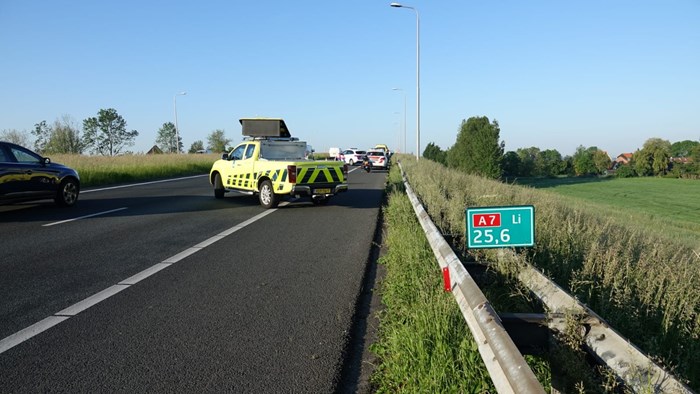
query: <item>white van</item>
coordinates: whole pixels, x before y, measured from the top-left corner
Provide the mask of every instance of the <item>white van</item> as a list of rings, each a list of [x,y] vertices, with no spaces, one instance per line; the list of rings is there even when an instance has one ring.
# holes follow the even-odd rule
[[[340,160],[340,156],[342,149],[340,148],[335,147],[331,147],[329,150],[329,159],[332,160]]]

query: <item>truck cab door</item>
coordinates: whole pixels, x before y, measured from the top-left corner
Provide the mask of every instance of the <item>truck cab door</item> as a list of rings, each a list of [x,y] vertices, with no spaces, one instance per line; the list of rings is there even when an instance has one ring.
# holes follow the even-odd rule
[[[231,170],[230,175],[226,181],[228,187],[253,191],[256,190],[255,179],[253,172],[254,168],[254,157],[256,145],[251,143],[252,144],[241,144],[234,149],[229,156],[229,160],[231,161]]]

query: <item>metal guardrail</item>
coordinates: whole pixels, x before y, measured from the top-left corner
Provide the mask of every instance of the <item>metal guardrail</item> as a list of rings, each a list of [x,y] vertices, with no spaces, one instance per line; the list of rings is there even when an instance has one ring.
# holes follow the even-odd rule
[[[526,264],[524,269],[518,275],[519,280],[546,305],[550,313],[573,313],[582,317],[583,328],[585,328],[584,345],[588,351],[609,367],[626,385],[636,392],[673,393],[693,393],[690,389],[676,378],[652,361],[639,349],[628,340],[608,325],[606,321],[566,292],[529,264]],[[561,329],[561,324],[554,319],[549,324],[551,329]],[[503,250],[503,258],[515,258],[511,251]]]
[[[499,393],[544,393],[543,389],[505,329],[500,318],[457,256],[432,221],[410,186],[404,172],[399,164],[407,194],[441,269],[449,269],[452,292],[477,343],[480,354]],[[625,384],[636,392],[675,393],[694,393],[686,385],[652,361],[634,345],[608,325],[606,321],[566,292],[528,263],[520,261],[524,267],[517,277],[548,308],[550,316],[561,316],[563,312],[580,316],[585,331],[584,344],[588,351],[609,367]],[[563,330],[564,324],[561,318],[548,318],[548,325],[551,330]],[[499,257],[517,262],[517,257],[512,251],[503,249]]]
[[[424,230],[436,258],[441,268],[448,268],[450,276],[452,292],[467,323],[477,343],[479,351],[498,393],[546,393],[541,385],[506,331],[499,317],[476,283],[464,267],[461,262],[444,239],[434,224],[404,177],[404,183],[407,193],[421,225]]]

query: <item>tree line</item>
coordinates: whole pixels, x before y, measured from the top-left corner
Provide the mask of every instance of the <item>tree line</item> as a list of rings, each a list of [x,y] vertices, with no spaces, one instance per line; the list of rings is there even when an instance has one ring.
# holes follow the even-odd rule
[[[555,149],[542,150],[536,147],[522,148],[512,151],[504,152],[505,143],[500,140],[500,127],[496,120],[490,121],[486,116],[470,118],[462,121],[454,145],[444,151],[432,142],[427,145],[423,153],[423,157],[466,172],[494,179],[522,177],[591,176],[613,174],[619,177],[648,176],[661,176],[697,178],[700,174],[700,141],[686,140],[672,143],[660,138],[650,138],[644,143],[643,147],[622,160],[612,160],[608,153],[594,146],[590,147],[579,146],[572,156],[563,156]]]
[[[50,124],[43,120],[34,125],[34,129],[30,132],[14,130],[3,130],[0,134],[0,140],[11,142],[24,146],[33,146],[34,150],[42,154],[91,154],[109,156],[134,153],[126,149],[135,144],[135,140],[139,135],[138,130],[128,130],[126,120],[113,108],[99,110],[97,116],[85,118],[80,126],[67,114]],[[184,153],[184,146],[173,123],[166,121],[158,131],[155,144],[162,153]],[[232,140],[226,138],[224,130],[216,129],[207,136],[207,149],[201,139],[192,143],[188,152],[193,153],[209,150],[213,152],[226,152]]]

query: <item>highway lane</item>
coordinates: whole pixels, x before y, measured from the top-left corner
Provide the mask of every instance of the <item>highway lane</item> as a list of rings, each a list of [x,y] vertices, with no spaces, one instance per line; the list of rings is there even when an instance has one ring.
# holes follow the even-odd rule
[[[221,231],[234,223],[243,221],[262,210],[247,196],[220,201],[213,198],[205,176],[170,182],[161,182],[131,187],[83,193],[76,207],[68,209],[54,206],[51,202],[0,207],[0,230],[3,235],[0,240],[0,264],[3,274],[0,278],[0,287],[3,300],[0,304],[0,339],[31,324],[177,253],[207,238],[207,234]],[[122,209],[112,213],[45,227],[49,224],[115,209]]]
[[[381,199],[385,174],[353,172],[350,176],[351,191],[335,197],[327,207],[315,207],[308,203],[291,203],[225,237],[52,328],[0,354],[0,375],[9,391],[27,389],[69,391],[183,391],[277,391],[332,392],[340,370]],[[2,246],[9,249],[2,257],[2,270],[11,274],[0,278],[2,338],[50,315],[263,212],[254,199],[243,195],[215,201],[205,178],[194,178],[177,182],[82,194],[78,215],[128,208],[78,221],[46,227],[48,223],[65,220],[66,213],[49,205],[2,213],[1,230],[13,233],[11,243],[3,235]]]

